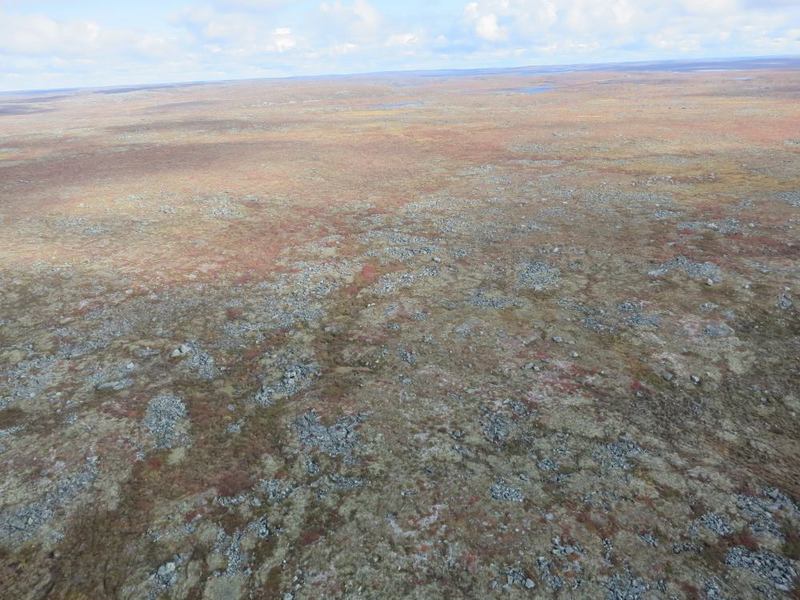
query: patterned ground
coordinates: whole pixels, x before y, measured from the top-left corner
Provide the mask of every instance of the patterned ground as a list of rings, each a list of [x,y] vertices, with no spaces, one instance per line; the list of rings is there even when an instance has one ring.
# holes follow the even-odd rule
[[[731,72],[591,72],[539,77],[503,74],[468,77],[395,76],[205,85],[2,99],[0,115],[0,598],[710,598],[800,598],[800,71],[758,70]]]

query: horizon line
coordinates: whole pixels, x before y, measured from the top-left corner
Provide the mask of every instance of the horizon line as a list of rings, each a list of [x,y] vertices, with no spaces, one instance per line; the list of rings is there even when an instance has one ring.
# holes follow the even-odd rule
[[[541,70],[541,74],[554,74],[578,71],[600,70],[604,67],[614,70],[624,71],[624,67],[641,67],[637,70],[647,71],[652,69],[643,68],[681,64],[686,65],[747,62],[760,63],[767,61],[798,61],[797,65],[776,65],[775,68],[800,68],[800,54],[782,54],[724,57],[680,58],[601,62],[565,63],[546,63],[499,67],[476,67],[408,69],[377,71],[362,71],[300,75],[249,77],[226,79],[146,82],[112,85],[86,86],[0,90],[0,95],[19,95],[58,92],[102,91],[127,90],[134,91],[174,87],[270,81],[353,78],[357,77],[404,76],[462,76],[510,73],[516,71]],[[756,64],[750,67],[756,69],[766,67]],[[687,69],[692,73],[703,69]],[[653,68],[653,71],[670,70]]]

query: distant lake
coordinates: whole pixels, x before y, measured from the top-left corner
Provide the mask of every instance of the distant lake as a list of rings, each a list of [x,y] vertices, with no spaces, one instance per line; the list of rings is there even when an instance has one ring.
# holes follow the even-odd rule
[[[498,91],[502,93],[514,93],[530,95],[538,94],[554,90],[554,86],[549,84],[543,84],[545,85],[532,86],[513,88],[509,88],[503,89]]]
[[[374,110],[390,110],[406,108],[415,108],[423,106],[423,103],[419,101],[408,101],[406,102],[382,103],[371,105],[370,108]]]

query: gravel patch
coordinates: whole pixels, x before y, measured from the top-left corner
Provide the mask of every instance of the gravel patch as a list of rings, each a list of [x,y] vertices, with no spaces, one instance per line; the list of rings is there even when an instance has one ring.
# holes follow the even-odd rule
[[[539,577],[545,585],[553,591],[557,592],[563,588],[564,584],[563,578],[557,575],[552,572],[552,562],[543,556],[539,556],[537,559],[537,568],[539,572]]]
[[[218,375],[218,370],[216,367],[214,358],[206,352],[202,350],[196,342],[189,341],[182,344],[172,351],[170,357],[182,359],[181,365],[201,379],[208,381],[215,379]]]
[[[175,586],[179,579],[178,567],[184,562],[184,558],[179,555],[166,562],[158,567],[150,576],[150,589],[148,593],[148,600],[155,600],[169,593],[169,590]]]
[[[658,315],[644,312],[643,303],[632,300],[626,300],[618,305],[617,308],[620,318],[624,323],[633,328],[659,328],[661,320]]]
[[[641,532],[638,536],[641,541],[648,546],[653,547],[658,547],[658,541],[652,532]]]
[[[497,446],[502,446],[507,440],[511,433],[511,424],[507,418],[502,414],[498,412],[487,412],[482,423],[482,431],[487,440]]]
[[[710,323],[705,326],[703,330],[703,334],[708,337],[717,338],[723,338],[728,337],[734,334],[734,330],[725,323],[718,322],[716,323]]]
[[[262,516],[247,524],[246,530],[255,534],[256,537],[262,539],[267,538],[271,532],[268,521],[266,516]]]
[[[439,276],[438,268],[431,266],[427,266],[415,272],[405,272],[389,273],[381,276],[375,284],[368,289],[379,295],[390,295],[402,289],[412,286],[421,279]]]
[[[502,481],[498,481],[491,486],[490,491],[491,497],[496,500],[510,502],[522,502],[524,499],[524,495],[520,489],[507,485]]]
[[[364,416],[360,415],[343,417],[331,426],[326,426],[321,423],[315,411],[311,410],[295,419],[294,427],[303,446],[316,448],[330,456],[349,455],[356,446],[359,440],[356,429],[364,420]]]
[[[0,372],[0,409],[4,408],[13,402],[20,401],[29,401],[37,398],[49,387],[55,383],[59,364],[57,358],[50,356],[41,356],[27,359],[10,368]]]
[[[7,508],[0,512],[0,544],[8,546],[14,546],[30,540],[38,533],[40,529],[48,524],[82,492],[90,487],[97,477],[98,473],[96,457],[89,457],[84,467],[77,472],[61,479],[41,497],[34,502],[12,508]]]
[[[541,261],[526,261],[518,265],[517,270],[517,282],[519,287],[536,291],[542,291],[556,287],[560,279],[560,270]]]
[[[791,518],[796,520],[800,519],[800,511],[794,501],[776,488],[767,488],[762,490],[759,496],[753,496],[741,494],[737,496],[736,505],[743,517],[749,524],[750,529],[755,533],[768,535],[783,541],[784,535],[777,516],[781,516]]]
[[[780,294],[777,301],[777,305],[779,309],[783,310],[787,310],[791,309],[794,305],[793,300],[791,296],[788,292],[783,292],[785,293]]]
[[[258,485],[258,491],[265,495],[270,503],[280,503],[291,495],[295,488],[291,483],[287,483],[281,480],[274,479],[270,480],[262,480]]]
[[[121,391],[132,386],[134,382],[130,377],[121,379],[103,382],[96,385],[95,389],[100,392],[114,392]]]
[[[204,207],[204,213],[206,217],[213,219],[221,219],[225,220],[234,219],[238,219],[244,217],[244,213],[231,197],[226,193],[196,197],[195,201]]]
[[[653,213],[653,217],[657,220],[663,220],[672,219],[677,217],[681,214],[677,211],[661,209],[663,210],[658,210]]]
[[[607,591],[606,596],[606,600],[640,600],[651,587],[640,577],[635,577],[629,572],[623,573],[615,573],[608,581],[606,585]]]
[[[337,474],[332,474],[327,477],[327,479],[332,489],[338,491],[348,491],[360,488],[364,485],[364,480],[357,477],[347,477]]]
[[[648,272],[648,275],[655,277],[660,277],[665,275],[674,270],[680,270],[687,274],[691,279],[703,280],[713,283],[719,283],[722,279],[721,271],[719,267],[713,263],[709,262],[695,262],[683,256],[678,256],[663,263],[655,269]]]
[[[242,548],[242,542],[245,536],[245,531],[237,530],[230,535],[226,534],[224,530],[220,530],[213,549],[213,553],[224,556],[226,560],[226,566],[224,571],[216,573],[217,576],[226,576],[231,577],[244,572],[248,571],[248,559],[247,555]]]
[[[796,208],[800,208],[800,191],[784,191],[786,192],[781,192],[776,195],[777,199],[790,205]]]
[[[778,590],[789,592],[794,588],[794,583],[797,573],[789,560],[768,550],[752,551],[740,545],[729,550],[725,558],[725,563],[732,567],[745,569],[767,580]]]
[[[723,592],[721,587],[718,582],[714,579],[709,579],[705,582],[703,591],[706,600],[726,600],[726,597]]]
[[[256,393],[254,399],[256,404],[263,407],[271,406],[277,401],[288,398],[309,387],[319,372],[318,366],[314,363],[291,362],[291,358],[284,358],[278,361],[286,366],[278,367],[279,375],[266,378]]]
[[[704,221],[682,222],[678,224],[678,229],[685,230],[698,231],[707,230],[716,231],[723,234],[732,234],[742,232],[742,227],[740,223],[737,219],[730,218],[724,220],[718,221],[702,222]]]
[[[628,470],[633,469],[632,459],[643,454],[644,450],[637,444],[629,439],[621,438],[620,440],[607,444],[602,445],[595,449],[592,455],[595,460],[605,469]]]
[[[582,557],[585,553],[583,548],[578,544],[567,544],[563,543],[560,536],[556,536],[551,541],[551,553],[555,556],[563,558],[567,558]]]
[[[167,449],[188,444],[187,422],[187,412],[184,402],[178,397],[171,394],[162,394],[150,400],[144,417],[143,424],[154,440],[156,449]]]
[[[503,589],[508,590],[514,587],[530,590],[534,589],[536,585],[534,581],[519,567],[507,567],[500,572],[505,576],[506,583],[503,585]]]
[[[486,291],[482,289],[478,289],[473,292],[469,299],[469,304],[474,307],[498,310],[521,306],[521,302],[515,299],[501,296]]]
[[[734,531],[727,518],[717,513],[711,512],[703,515],[694,521],[690,527],[690,535],[693,537],[697,536],[701,527],[710,531],[719,537],[730,536]]]

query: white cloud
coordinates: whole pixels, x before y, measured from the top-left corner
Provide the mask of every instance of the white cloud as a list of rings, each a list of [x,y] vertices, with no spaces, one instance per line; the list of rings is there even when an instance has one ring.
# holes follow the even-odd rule
[[[485,40],[494,42],[504,40],[508,37],[507,31],[498,24],[497,16],[490,12],[489,14],[481,15],[476,18],[474,24],[475,30],[478,36]]]
[[[731,14],[736,12],[741,9],[739,0],[682,0],[681,4],[688,13],[712,15],[717,14]]]
[[[223,6],[228,6],[236,8],[252,9],[257,10],[273,10],[282,8],[290,4],[290,0],[219,0],[219,4]]]
[[[228,13],[218,12],[209,8],[190,9],[184,11],[176,21],[178,25],[185,27],[190,31],[202,42],[214,42],[242,40],[251,41],[258,37],[259,29],[257,23],[247,15],[236,13]]]
[[[149,17],[132,19],[138,26],[128,27],[118,18],[113,26],[102,18],[104,11],[93,11],[94,3],[72,3],[58,13],[75,15],[68,19],[56,19],[52,13],[31,14],[29,0],[0,0],[0,87],[63,85],[70,81],[85,83],[154,81],[405,69],[500,66],[557,62],[590,62],[710,56],[800,54],[800,0],[487,0],[463,0],[457,4],[410,0],[402,6],[387,0],[180,0],[188,6],[175,15],[155,3],[142,3]],[[120,16],[135,9],[130,3],[118,3]]]
[[[300,43],[292,28],[285,26],[274,26],[271,21],[256,18],[252,15],[234,12],[221,12],[208,8],[184,10],[175,21],[176,25],[186,28],[195,37],[196,41],[212,52],[219,54],[229,53],[238,56],[256,55],[266,53],[284,53],[297,47]]]
[[[94,58],[101,54],[133,52],[154,56],[163,54],[173,47],[174,41],[162,36],[129,30],[107,28],[91,20],[60,21],[40,14],[17,14],[0,12],[0,52],[16,55],[34,56],[87,57]]]
[[[351,38],[363,40],[375,38],[381,29],[382,19],[380,12],[365,0],[355,0],[349,4],[339,0],[332,2],[322,2],[319,9],[326,19],[327,27],[332,28],[334,32],[339,31]]]
[[[609,0],[602,2],[594,0],[472,0],[464,5],[463,13],[469,33],[476,42],[501,49],[525,48],[527,57],[542,54],[559,55],[580,61],[582,56],[594,60],[611,56],[627,56],[636,60],[655,56],[664,57],[670,53],[681,55],[742,55],[761,47],[788,54],[800,52],[800,41],[788,32],[800,22],[800,3],[795,3],[792,8],[780,8],[789,5],[788,0],[682,0],[670,3],[659,0]]]
[[[286,27],[284,28],[278,28],[273,31],[271,37],[271,45],[277,52],[281,53],[294,48],[297,44],[296,40],[293,35],[291,28]]]
[[[394,34],[389,36],[386,42],[386,46],[412,46],[417,44],[421,41],[419,36],[414,33],[404,33],[400,34]]]
[[[358,45],[350,42],[340,44],[336,44],[332,46],[328,49],[328,54],[336,56],[337,55],[343,55],[352,53],[358,49]]]

